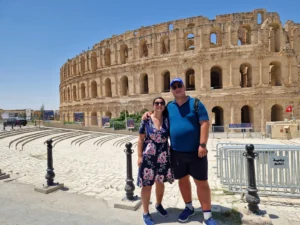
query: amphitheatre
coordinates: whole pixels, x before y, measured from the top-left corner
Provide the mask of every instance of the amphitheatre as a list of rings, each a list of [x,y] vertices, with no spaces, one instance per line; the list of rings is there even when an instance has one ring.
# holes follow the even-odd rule
[[[176,77],[180,77],[184,80],[188,95],[200,98],[205,105],[215,126],[224,126],[235,123],[252,123],[255,130],[264,132],[267,121],[282,121],[291,116],[284,111],[289,105],[293,105],[293,111],[296,118],[300,116],[299,109],[300,101],[299,90],[300,62],[300,24],[289,20],[283,25],[277,12],[268,12],[264,9],[257,9],[250,12],[219,15],[211,20],[203,16],[194,17],[166,22],[141,28],[108,38],[94,45],[92,49],[86,50],[69,60],[60,68],[60,104],[61,120],[74,121],[74,113],[79,112],[84,113],[85,126],[101,126],[101,116],[118,117],[124,106],[129,113],[139,112],[145,109],[152,110],[151,101],[155,96],[162,96],[168,101],[172,99],[169,86],[170,80]]]

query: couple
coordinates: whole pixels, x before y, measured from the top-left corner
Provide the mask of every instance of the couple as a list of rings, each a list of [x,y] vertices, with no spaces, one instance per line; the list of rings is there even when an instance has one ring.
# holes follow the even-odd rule
[[[211,207],[211,199],[210,190],[208,182],[208,165],[206,144],[208,140],[209,128],[209,118],[205,107],[200,101],[195,104],[195,99],[186,95],[183,81],[179,78],[175,78],[170,83],[172,95],[176,98],[166,106],[165,100],[159,96],[153,100],[153,113],[146,112],[143,117],[139,131],[138,148],[138,164],[139,168],[138,185],[142,188],[141,192],[141,196],[143,207],[143,220],[146,225],[153,225],[154,223],[149,212],[149,205],[152,185],[155,183],[156,187],[156,202],[155,209],[163,216],[169,215],[162,205],[162,201],[164,192],[164,182],[173,183],[174,178],[179,180],[179,185],[180,191],[186,206],[177,219],[181,222],[187,222],[190,216],[194,215],[194,209],[192,203],[192,198],[190,176],[193,176],[197,189],[197,193],[203,212],[204,220],[207,225],[217,225],[216,221],[212,218]],[[171,144],[171,151],[168,142],[169,136]]]

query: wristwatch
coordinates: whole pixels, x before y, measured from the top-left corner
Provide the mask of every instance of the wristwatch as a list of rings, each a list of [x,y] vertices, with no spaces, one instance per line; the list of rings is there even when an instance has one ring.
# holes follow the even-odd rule
[[[206,143],[200,143],[199,147],[200,145],[202,148],[206,148]]]

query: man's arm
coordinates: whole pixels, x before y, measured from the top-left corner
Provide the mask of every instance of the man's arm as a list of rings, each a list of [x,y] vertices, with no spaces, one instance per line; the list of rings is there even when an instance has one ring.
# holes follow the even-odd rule
[[[200,121],[200,141],[198,151],[198,157],[202,158],[202,157],[206,156],[208,151],[207,152],[207,147],[201,147],[200,144],[207,144],[208,139],[209,135],[209,127],[210,125],[209,120],[202,120],[204,121]]]

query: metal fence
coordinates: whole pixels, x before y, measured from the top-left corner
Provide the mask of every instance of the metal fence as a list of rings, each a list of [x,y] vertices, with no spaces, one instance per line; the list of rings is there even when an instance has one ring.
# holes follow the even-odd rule
[[[255,152],[259,154],[255,159],[255,168],[256,184],[260,193],[271,195],[281,195],[300,196],[300,146],[278,145],[273,145],[255,144]],[[245,151],[245,144],[235,143],[219,143],[217,149],[217,164],[218,170],[217,172],[222,184],[227,186],[229,192],[245,192],[248,184],[247,161],[243,154]]]
[[[210,131],[210,137],[213,138],[221,138],[225,139],[234,138],[262,138],[264,137],[261,131],[261,127],[259,126],[255,126],[251,129],[230,129],[228,125],[222,126],[216,126],[212,125]]]

